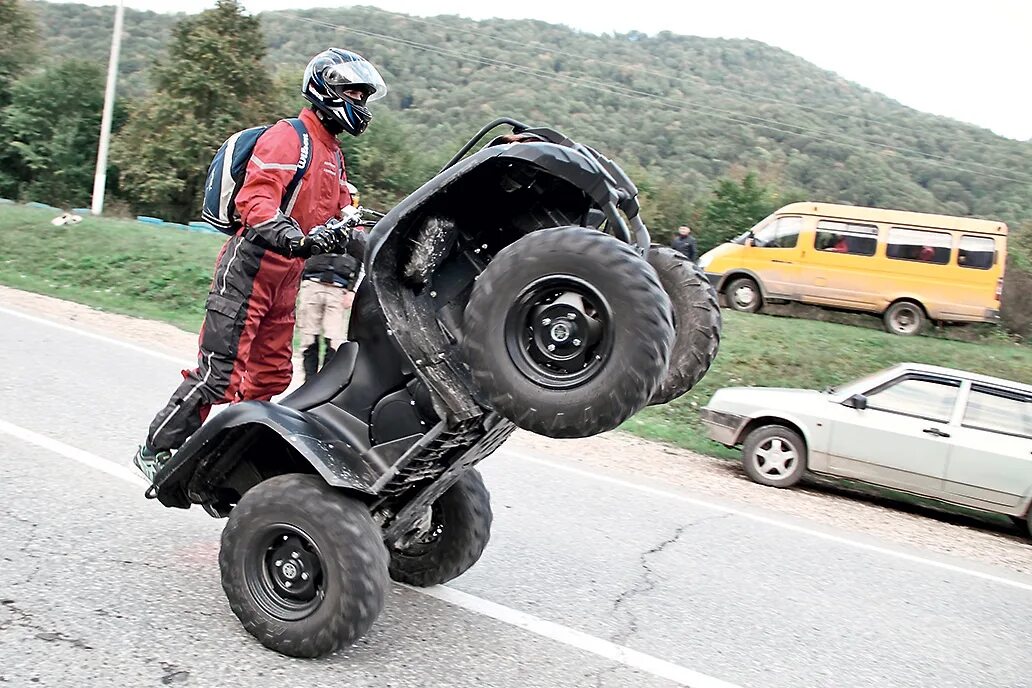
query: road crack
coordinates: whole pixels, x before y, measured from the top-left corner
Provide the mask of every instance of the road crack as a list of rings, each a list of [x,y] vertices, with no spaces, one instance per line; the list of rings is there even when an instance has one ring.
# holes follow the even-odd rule
[[[68,636],[61,632],[48,630],[43,626],[36,622],[32,614],[17,605],[16,600],[10,599],[1,599],[0,606],[8,610],[12,616],[11,620],[5,623],[0,623],[0,631],[15,627],[22,628],[35,632],[34,637],[45,642],[60,642],[67,643],[79,649],[92,650],[93,648],[80,639]]]
[[[160,679],[162,684],[169,685],[184,683],[189,680],[189,671],[180,669],[175,665],[164,662],[160,662],[160,666],[165,673]]]
[[[635,597],[646,595],[654,590],[658,583],[655,577],[655,573],[650,564],[650,557],[660,553],[677,544],[686,530],[707,522],[723,519],[733,514],[725,513],[719,515],[702,518],[677,527],[672,536],[647,550],[640,555],[639,561],[642,573],[638,581],[623,592],[614,600],[612,611],[615,620],[621,613],[628,619],[624,628],[613,635],[611,639],[614,643],[623,644],[639,631],[639,622],[637,616],[627,605],[628,601]],[[605,672],[601,672],[597,678],[599,686]]]

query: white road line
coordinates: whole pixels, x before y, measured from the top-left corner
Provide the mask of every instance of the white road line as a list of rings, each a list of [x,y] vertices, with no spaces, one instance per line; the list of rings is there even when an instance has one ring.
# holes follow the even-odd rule
[[[585,470],[557,461],[503,448],[500,452],[518,459],[610,484],[660,497],[736,515],[758,522],[843,545],[937,568],[943,570],[967,575],[1032,592],[1032,584],[929,558],[888,547],[876,545],[810,528],[771,517],[689,496]],[[27,315],[19,311],[0,307],[0,312],[64,330],[168,360],[173,360],[182,365],[189,365],[171,356],[133,345],[123,341],[79,329],[49,320]]]
[[[48,437],[34,432],[0,419],[0,432],[7,434],[98,470],[145,489],[149,486],[148,482],[141,476],[131,469]]]
[[[405,585],[405,587],[453,605],[495,619],[538,635],[646,673],[692,688],[737,688],[735,685],[700,673],[687,668],[590,635],[448,587],[417,588]]]
[[[32,322],[49,326],[67,332],[79,335],[121,347],[140,353],[145,354],[181,365],[186,365],[193,368],[196,364],[184,363],[186,359],[168,354],[97,333],[85,330],[44,318],[29,315],[20,311],[0,306],[0,313],[25,319]]]
[[[649,674],[692,688],[736,688],[740,687],[641,652],[595,637],[583,632],[444,586],[425,588],[402,586],[409,589],[475,613],[506,623],[534,634]],[[0,419],[0,433],[7,434],[123,480],[144,489],[149,483],[127,467]]]
[[[993,574],[924,557],[887,547],[867,543],[748,511],[669,491],[574,467],[561,462],[503,448],[497,452],[531,463],[628,489],[632,489],[659,497],[719,511],[820,539],[952,572],[971,576],[1032,592],[1032,584]]]

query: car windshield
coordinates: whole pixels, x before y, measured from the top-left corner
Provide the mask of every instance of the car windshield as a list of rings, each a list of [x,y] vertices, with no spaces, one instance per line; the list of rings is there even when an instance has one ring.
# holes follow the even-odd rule
[[[855,380],[846,382],[838,385],[828,387],[824,391],[829,394],[834,394],[848,387],[855,387],[857,392],[861,393],[871,388],[875,379],[882,377],[889,368],[886,368]]]

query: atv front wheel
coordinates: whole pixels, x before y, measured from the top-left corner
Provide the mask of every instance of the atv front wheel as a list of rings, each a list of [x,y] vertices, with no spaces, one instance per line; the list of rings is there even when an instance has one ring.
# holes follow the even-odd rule
[[[681,253],[669,247],[652,246],[648,254],[648,261],[656,271],[673,307],[675,338],[667,374],[649,402],[650,406],[667,403],[691,390],[707,373],[718,351],[721,331],[721,315],[716,292],[701,269]]]
[[[389,545],[391,577],[396,581],[422,587],[443,584],[461,575],[479,560],[489,540],[492,517],[489,494],[478,471],[471,469],[454,485],[432,504],[425,519],[402,543]]]
[[[386,551],[380,531],[365,505],[328,486],[321,477],[304,474],[289,474],[268,479],[248,491],[231,513],[223,533],[219,560],[223,586],[231,608],[246,630],[271,650],[295,657],[319,657],[355,641],[369,630],[382,609],[389,582]]]
[[[491,407],[523,429],[551,437],[586,437],[614,428],[647,404],[667,370],[674,333],[670,301],[653,268],[627,244],[596,230],[580,227],[563,227],[532,232],[500,251],[477,280],[465,311],[463,347],[475,382]]]

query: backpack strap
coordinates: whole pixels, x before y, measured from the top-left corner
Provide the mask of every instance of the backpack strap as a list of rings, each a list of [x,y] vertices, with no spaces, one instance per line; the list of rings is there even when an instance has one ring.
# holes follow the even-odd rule
[[[301,181],[309,169],[312,156],[312,146],[310,136],[303,122],[298,118],[291,118],[287,120],[294,129],[300,139],[300,155],[298,165],[293,177],[286,187],[280,207],[284,214],[289,215],[294,205]]]

